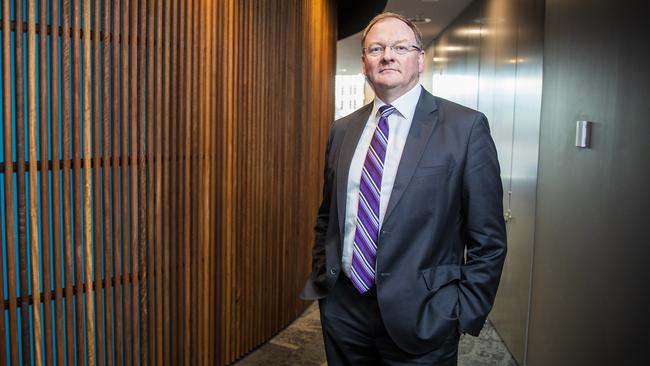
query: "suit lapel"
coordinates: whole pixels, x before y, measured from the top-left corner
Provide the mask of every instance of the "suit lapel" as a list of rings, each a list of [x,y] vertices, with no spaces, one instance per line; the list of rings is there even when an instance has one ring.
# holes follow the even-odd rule
[[[408,185],[419,162],[433,130],[438,121],[439,113],[434,113],[438,108],[434,97],[425,90],[422,90],[415,112],[398,168],[392,191],[383,221],[385,223],[399,201],[404,191]]]
[[[347,192],[347,186],[349,171],[352,159],[360,138],[370,114],[372,110],[373,103],[370,103],[360,110],[356,118],[350,121],[350,125],[345,131],[336,169],[337,175],[337,180],[336,184],[338,216],[340,236],[342,239],[344,235],[344,226],[346,210]]]

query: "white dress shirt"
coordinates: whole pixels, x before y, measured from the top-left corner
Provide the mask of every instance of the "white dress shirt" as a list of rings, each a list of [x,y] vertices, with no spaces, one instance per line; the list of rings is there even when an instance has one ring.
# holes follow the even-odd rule
[[[394,101],[391,105],[396,109],[388,118],[389,134],[382,178],[379,215],[380,229],[383,222],[386,210],[392,191],[397,171],[402,154],[422,88],[419,83],[415,87]],[[353,156],[349,172],[347,186],[345,221],[342,260],[342,267],[345,274],[350,277],[352,257],[358,207],[361,174],[369,146],[379,121],[379,108],[386,103],[375,97],[372,111],[363,131]]]

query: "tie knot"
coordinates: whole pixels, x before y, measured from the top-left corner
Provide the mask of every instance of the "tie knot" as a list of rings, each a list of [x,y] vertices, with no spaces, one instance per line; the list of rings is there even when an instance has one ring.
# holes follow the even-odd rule
[[[386,104],[379,108],[379,111],[381,115],[381,117],[387,117],[395,111],[395,107],[389,104]]]

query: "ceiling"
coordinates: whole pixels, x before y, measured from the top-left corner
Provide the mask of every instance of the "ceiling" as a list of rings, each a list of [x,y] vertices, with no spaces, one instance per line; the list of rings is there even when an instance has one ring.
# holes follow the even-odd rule
[[[431,21],[427,23],[419,22],[415,22],[422,33],[425,47],[430,44],[441,31],[457,17],[460,13],[473,0],[388,0],[386,6],[385,11],[398,13],[411,19],[416,17],[421,18],[429,18]],[[361,73],[360,57],[361,53],[361,31],[337,42],[337,69],[336,73],[339,75],[352,75]]]

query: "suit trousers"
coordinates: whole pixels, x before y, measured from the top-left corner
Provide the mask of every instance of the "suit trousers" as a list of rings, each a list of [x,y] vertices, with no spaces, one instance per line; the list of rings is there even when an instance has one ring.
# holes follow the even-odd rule
[[[350,365],[357,366],[370,365],[374,366],[381,365],[457,365],[458,346],[460,335],[457,328],[447,337],[439,348],[424,354],[410,354],[402,350],[393,342],[386,329],[379,309],[375,286],[368,292],[362,295],[354,288],[349,278],[341,273],[336,284],[327,296],[319,301],[321,320],[327,360],[329,366]]]

